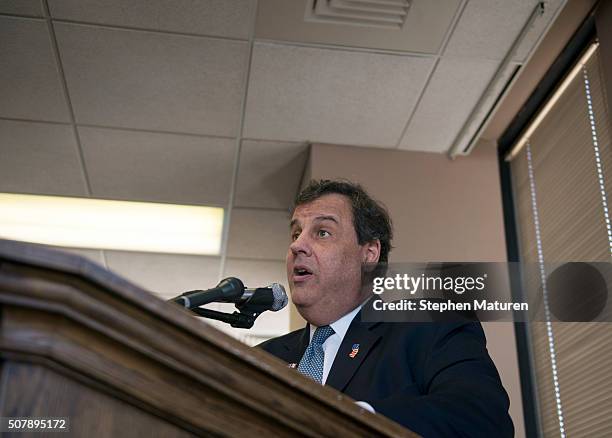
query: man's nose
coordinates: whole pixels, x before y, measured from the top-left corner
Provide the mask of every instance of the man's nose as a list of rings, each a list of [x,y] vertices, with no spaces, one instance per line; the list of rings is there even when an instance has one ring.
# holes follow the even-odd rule
[[[290,245],[290,251],[295,255],[302,254],[308,256],[310,255],[312,250],[311,245],[306,233],[301,233]]]

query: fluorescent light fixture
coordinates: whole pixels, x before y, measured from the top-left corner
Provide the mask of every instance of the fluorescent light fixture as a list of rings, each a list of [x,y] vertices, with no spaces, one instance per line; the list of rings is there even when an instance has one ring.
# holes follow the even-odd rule
[[[588,48],[574,67],[557,88],[550,98],[538,113],[519,140],[505,157],[505,161],[511,161],[522,149],[529,141],[533,133],[541,123],[568,87],[572,81],[582,70],[584,66],[595,52],[599,45],[599,42],[594,42]]]
[[[0,193],[0,238],[67,247],[89,248],[187,254],[218,255],[220,251],[224,212],[222,208],[152,203],[46,196]]]

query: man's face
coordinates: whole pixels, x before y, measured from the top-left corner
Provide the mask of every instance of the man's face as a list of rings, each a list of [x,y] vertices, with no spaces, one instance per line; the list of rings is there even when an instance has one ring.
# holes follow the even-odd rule
[[[364,298],[361,288],[361,271],[363,262],[377,262],[380,246],[378,242],[359,245],[357,236],[353,223],[352,207],[348,198],[338,194],[327,194],[309,203],[298,206],[294,212],[291,223],[291,233],[292,241],[286,257],[287,274],[293,302],[303,317],[317,326],[328,324],[336,320],[357,306]]]

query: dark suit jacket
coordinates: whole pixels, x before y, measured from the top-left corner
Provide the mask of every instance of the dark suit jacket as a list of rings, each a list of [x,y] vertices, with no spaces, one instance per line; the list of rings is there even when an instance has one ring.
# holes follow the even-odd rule
[[[508,413],[509,401],[496,369],[486,350],[486,340],[480,323],[416,323],[362,322],[359,313],[351,324],[339,349],[327,379],[326,384],[357,400],[369,402],[375,410],[425,437],[511,437],[515,432]],[[308,327],[262,343],[260,347],[288,363],[298,363],[309,343],[309,331]],[[359,350],[354,358],[349,357],[353,344],[359,344]]]

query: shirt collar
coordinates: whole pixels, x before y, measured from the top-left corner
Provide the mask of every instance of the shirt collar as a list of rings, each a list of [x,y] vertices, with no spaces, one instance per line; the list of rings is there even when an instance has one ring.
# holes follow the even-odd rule
[[[356,315],[361,309],[363,305],[363,303],[357,307],[331,324],[329,324],[334,331],[334,334],[338,334],[342,340],[343,339],[351,323]],[[310,332],[310,339],[311,341],[317,327],[312,324],[309,324]]]

